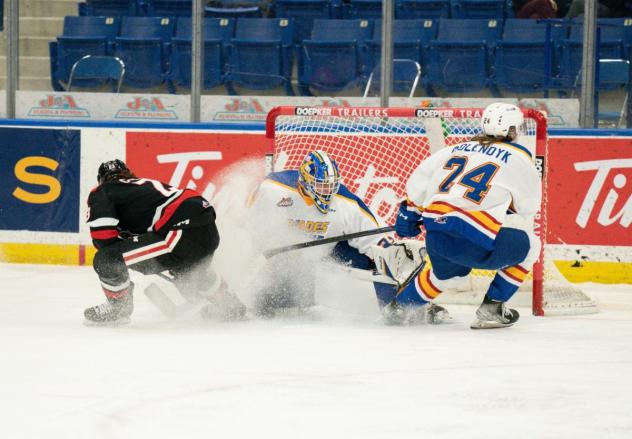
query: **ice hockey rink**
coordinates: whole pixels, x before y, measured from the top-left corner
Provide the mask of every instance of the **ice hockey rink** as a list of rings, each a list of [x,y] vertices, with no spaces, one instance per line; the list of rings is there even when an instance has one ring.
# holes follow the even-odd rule
[[[321,308],[310,315],[227,323],[204,322],[193,313],[175,321],[167,321],[142,294],[136,293],[136,311],[131,326],[115,328],[84,327],[82,309],[103,300],[92,268],[1,264],[2,302],[0,309],[0,437],[8,439],[28,438],[351,438],[632,438],[632,286],[583,286],[601,305],[601,313],[583,316],[538,318],[531,316],[527,308],[519,308],[522,318],[514,328],[484,331],[469,330],[475,306],[449,306],[455,322],[440,326],[384,327],[373,310]],[[332,288],[349,295],[350,286],[341,281]]]

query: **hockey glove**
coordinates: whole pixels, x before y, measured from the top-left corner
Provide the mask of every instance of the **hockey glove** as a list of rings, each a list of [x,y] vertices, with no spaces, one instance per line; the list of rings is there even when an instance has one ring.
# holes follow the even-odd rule
[[[409,209],[405,199],[400,205],[400,207],[394,227],[397,234],[401,237],[415,237],[421,232],[420,227],[422,225],[423,221],[420,213]]]

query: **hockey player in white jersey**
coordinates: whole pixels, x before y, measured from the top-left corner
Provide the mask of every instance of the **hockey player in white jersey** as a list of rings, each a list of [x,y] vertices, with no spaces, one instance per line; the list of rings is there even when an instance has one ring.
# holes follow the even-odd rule
[[[402,203],[395,227],[398,235],[410,237],[418,235],[422,224],[426,231],[426,247],[430,262],[409,285],[405,287],[388,307],[387,312],[395,318],[436,298],[442,290],[458,287],[473,268],[498,270],[470,327],[474,329],[512,326],[518,319],[519,313],[505,305],[522,283],[540,254],[541,243],[534,233],[534,219],[541,203],[541,184],[534,162],[534,151],[518,143],[523,130],[524,118],[520,109],[512,104],[494,103],[485,108],[481,119],[483,135],[475,137],[470,141],[444,148],[429,157],[413,172],[406,185],[407,199]]]
[[[325,151],[315,151],[308,154],[298,170],[286,170],[269,174],[251,197],[249,204],[256,219],[257,234],[263,242],[264,247],[284,245],[296,242],[296,230],[300,231],[302,236],[317,239],[379,228],[383,226],[362,200],[352,193],[342,182],[337,163]],[[420,247],[416,241],[394,243],[392,239],[383,234],[357,238],[321,246],[319,254],[327,254],[337,261],[357,268],[369,270],[374,269],[400,281],[421,262]],[[258,314],[271,317],[278,308],[296,307],[303,308],[313,305],[315,284],[314,265],[315,261],[304,258],[304,252],[291,252],[284,255],[278,255],[270,260],[271,266],[267,271],[271,279],[261,283],[262,287],[258,293],[256,306]],[[380,306],[385,305],[393,300],[396,288],[393,284],[373,282]],[[437,306],[424,315],[432,324],[448,313]]]

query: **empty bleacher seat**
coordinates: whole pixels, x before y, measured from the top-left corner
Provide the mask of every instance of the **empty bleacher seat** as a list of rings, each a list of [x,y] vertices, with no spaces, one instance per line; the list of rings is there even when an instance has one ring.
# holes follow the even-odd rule
[[[191,17],[192,13],[192,0],[147,0],[146,3],[147,14],[151,16],[164,17]]]
[[[505,15],[505,0],[452,0],[451,17],[459,19],[490,19],[503,20]]]
[[[439,24],[438,35],[436,40],[430,42],[426,79],[428,85],[451,91],[468,91],[485,89],[490,84],[489,80],[492,55],[496,41],[500,36],[501,24],[498,20],[470,19],[441,19]]]
[[[126,66],[125,85],[143,88],[151,87],[163,84],[166,78],[169,55],[169,47],[174,31],[174,20],[163,17],[122,17],[120,37],[115,38],[115,55],[123,60]]]
[[[303,94],[309,94],[309,88],[312,87],[320,90],[339,91],[351,85],[359,84],[365,70],[363,63],[362,51],[365,41],[371,38],[373,31],[372,21],[366,20],[324,20],[316,19],[314,23],[311,40],[303,40],[299,58],[299,85]]]
[[[272,89],[283,85],[288,96],[294,94],[291,84],[293,25],[291,19],[281,18],[274,19],[258,18],[239,18],[236,25],[235,36],[231,41],[229,68],[226,82],[229,93],[235,94],[234,85],[257,90]]]
[[[68,83],[67,91],[71,91],[73,85],[78,80],[98,80],[99,85],[109,81],[112,81],[112,91],[118,93],[120,90],[125,72],[125,67],[123,63],[119,58],[112,56],[103,56],[87,55],[80,59],[73,65]]]
[[[207,6],[205,9],[205,17],[224,18],[229,18],[233,19],[242,18],[262,18],[263,12],[261,8],[257,6],[233,7],[213,7]]]
[[[349,0],[349,2],[343,5],[343,18],[352,19],[372,19],[381,18],[382,14],[382,0]]]
[[[557,72],[558,52],[561,41],[566,38],[567,24],[561,20],[557,22],[550,21],[546,22],[536,20],[520,19],[506,19],[502,39],[497,42],[494,60],[495,66],[495,83],[498,87],[518,92],[539,91],[545,91],[552,82],[552,78]]]
[[[222,84],[227,64],[227,47],[234,34],[235,23],[233,19],[223,18],[205,18],[203,27],[204,49],[204,64],[203,68],[204,88],[209,89]],[[192,19],[187,17],[179,17],[176,24],[176,34],[172,41],[172,46],[169,79],[174,87],[178,86],[187,88],[191,86]]]
[[[398,19],[429,19],[450,18],[450,0],[395,0],[395,17]]]
[[[112,54],[114,40],[119,33],[120,19],[113,17],[82,17],[68,16],[64,18],[63,33],[57,40],[49,44],[51,69],[51,78],[54,89],[59,91],[64,89],[63,83],[67,83],[73,64],[86,55],[99,55],[103,56]],[[82,85],[90,85],[85,80]]]
[[[130,16],[141,15],[141,9],[139,0],[86,0],[85,13],[89,16]]]
[[[392,29],[393,47],[393,59],[410,60],[420,65],[424,64],[425,50],[428,43],[437,37],[437,21],[416,19],[418,20],[394,20]],[[409,91],[416,76],[416,67],[414,63],[399,62],[393,69],[393,91]],[[372,71],[380,64],[381,54],[381,21],[376,21],[374,25],[373,38],[367,41],[366,60],[367,71]]]
[[[310,37],[313,25],[315,19],[325,19],[334,17],[334,6],[330,0],[277,0],[275,4],[275,17],[292,18],[294,23],[294,28],[295,42],[299,42]]]
[[[562,89],[574,89],[580,86],[580,71],[582,63],[583,29],[583,23],[579,21],[573,21],[570,26],[569,38],[562,41],[561,48],[561,63],[559,75],[556,82],[557,86]],[[597,23],[598,29],[599,43],[597,47],[597,59],[622,59],[627,52],[625,48],[632,44],[632,19],[599,19]],[[603,83],[602,88],[608,88]]]

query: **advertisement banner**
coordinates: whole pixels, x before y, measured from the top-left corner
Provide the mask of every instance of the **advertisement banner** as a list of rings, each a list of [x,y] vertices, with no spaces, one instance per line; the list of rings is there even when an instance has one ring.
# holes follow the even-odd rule
[[[548,203],[548,227],[547,240],[550,244],[621,246],[632,246],[632,155],[632,139],[607,137],[589,138],[550,138],[548,146],[549,150]]]
[[[98,120],[152,121],[189,122],[189,96],[181,95],[147,94],[125,94],[74,92],[70,93],[43,91],[19,91],[17,95],[17,116],[21,118],[38,119]]]
[[[202,121],[239,122],[264,122],[267,114],[273,107],[285,105],[304,106],[344,107],[363,106],[380,106],[379,98],[343,97],[332,98],[328,97],[294,97],[290,98],[279,96],[202,96]],[[578,126],[579,102],[575,99],[504,99],[482,98],[412,98],[392,97],[389,104],[394,107],[451,108],[469,108],[484,107],[491,103],[500,101],[515,104],[524,109],[535,109],[546,112],[550,128],[566,128]]]
[[[185,132],[128,132],[126,136],[126,159],[129,166],[138,175],[159,180],[177,187],[194,189],[214,204],[221,203],[222,193],[221,181],[228,169],[237,163],[247,160],[255,160],[257,164],[247,169],[255,181],[263,178],[265,170],[264,157],[268,147],[266,137],[259,133]],[[230,193],[224,193],[224,197],[231,197]]]
[[[78,232],[79,228],[80,158],[80,130],[15,128],[1,127],[0,132],[0,178],[3,183],[0,192],[0,230],[19,230],[61,232]]]
[[[188,95],[157,94],[108,93],[32,91],[17,91],[17,114],[18,118],[41,119],[97,120],[184,122],[190,121],[190,101]],[[271,109],[281,105],[340,107],[365,106],[379,106],[379,98],[346,97],[264,96],[247,96],[205,95],[201,98],[201,122],[263,122]],[[483,107],[493,102],[501,101],[515,104],[522,108],[532,108],[547,112],[549,128],[572,128],[578,126],[579,104],[578,99],[532,99],[456,98],[415,98],[393,97],[390,101],[390,106],[432,108],[462,108]]]

